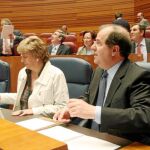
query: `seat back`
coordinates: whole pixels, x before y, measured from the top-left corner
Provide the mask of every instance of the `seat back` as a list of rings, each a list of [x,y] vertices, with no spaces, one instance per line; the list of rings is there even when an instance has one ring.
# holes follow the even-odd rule
[[[150,71],[150,62],[136,62],[136,64],[149,71]]]
[[[51,64],[61,69],[63,72],[66,78],[67,83],[69,92],[69,97],[72,98],[77,98],[85,94],[85,92],[87,89],[90,83],[91,78],[93,70],[91,64],[84,60],[80,58],[68,57],[51,57],[50,60]]]
[[[76,43],[77,41],[77,36],[73,35],[65,35],[64,41],[62,42],[71,42]]]
[[[63,44],[69,46],[71,49],[72,54],[76,54],[77,50],[77,45],[75,43],[71,42],[63,42]]]
[[[0,93],[9,92],[10,84],[10,68],[8,63],[0,60]]]
[[[36,36],[38,34],[34,33],[25,33],[23,34],[25,38],[29,37],[30,36]]]
[[[144,37],[146,38],[150,38],[150,29],[146,29],[145,32]]]

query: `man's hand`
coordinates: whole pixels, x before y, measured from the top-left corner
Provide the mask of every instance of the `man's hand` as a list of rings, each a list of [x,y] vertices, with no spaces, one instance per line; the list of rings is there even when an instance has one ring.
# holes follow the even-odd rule
[[[24,109],[26,110],[21,110],[13,112],[12,115],[15,116],[19,116],[32,115],[33,113],[32,109]]]
[[[80,99],[70,99],[68,102],[68,110],[70,114],[71,117],[77,117],[85,119],[94,119],[95,117],[95,113],[96,109],[95,106],[91,105]]]
[[[54,120],[57,121],[64,123],[66,123],[70,122],[70,115],[68,110],[66,109],[64,109],[56,113],[53,117]]]

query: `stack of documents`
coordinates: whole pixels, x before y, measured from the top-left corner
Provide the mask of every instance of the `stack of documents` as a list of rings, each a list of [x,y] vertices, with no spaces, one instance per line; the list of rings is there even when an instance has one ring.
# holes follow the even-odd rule
[[[37,132],[47,136],[63,142],[67,143],[68,147],[68,150],[101,150],[99,149],[106,150],[114,150],[120,147],[120,146],[117,145],[100,139],[88,136],[85,135],[65,128],[61,126],[56,126],[51,128],[39,131]]]
[[[71,130],[64,127],[60,126],[52,121],[40,119],[41,118],[33,118],[35,119],[31,119],[23,121],[16,123],[17,124],[24,127],[29,129],[32,130],[38,131],[38,133],[42,134],[51,138],[64,142],[68,145],[68,150],[101,150],[99,149],[106,150],[114,150],[120,147],[120,146],[117,145],[100,139],[88,136],[85,135]]]

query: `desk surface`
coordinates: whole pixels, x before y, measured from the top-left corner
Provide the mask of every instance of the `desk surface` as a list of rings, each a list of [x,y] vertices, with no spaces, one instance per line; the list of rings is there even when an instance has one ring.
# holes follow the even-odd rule
[[[116,136],[111,135],[106,133],[102,133],[92,130],[78,126],[70,124],[66,126],[68,128],[74,131],[76,131],[84,134],[87,135],[99,138],[110,142],[121,146],[125,146],[131,143],[131,141],[121,138],[120,138]],[[0,112],[0,118],[6,119],[12,122],[16,122],[29,119],[36,117],[32,115],[30,116],[21,116],[23,117],[15,116],[11,116],[11,110],[5,109],[1,109]]]
[[[4,119],[0,119],[0,149],[3,150],[67,150],[67,145],[64,143],[48,137],[41,134],[36,133],[38,132],[32,131],[17,125],[9,121]]]

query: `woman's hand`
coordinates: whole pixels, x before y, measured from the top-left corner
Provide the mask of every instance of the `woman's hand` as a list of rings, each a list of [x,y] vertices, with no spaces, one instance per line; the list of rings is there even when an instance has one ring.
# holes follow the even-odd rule
[[[16,111],[11,114],[14,116],[19,116],[32,115],[33,113],[32,109],[26,109],[22,110]]]

